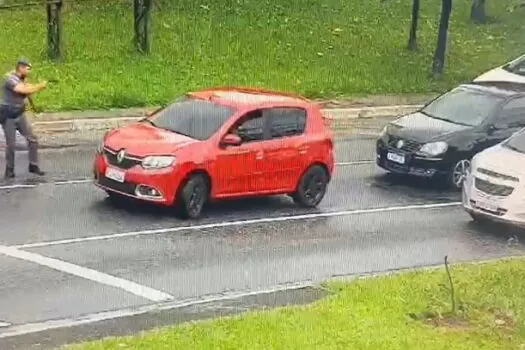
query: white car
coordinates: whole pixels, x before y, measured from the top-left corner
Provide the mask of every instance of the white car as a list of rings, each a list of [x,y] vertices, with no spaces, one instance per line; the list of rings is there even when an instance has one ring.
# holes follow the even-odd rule
[[[475,221],[481,221],[486,220],[509,224],[516,227],[525,228],[525,127],[503,142],[487,149],[474,156],[471,162],[471,166],[464,183],[462,197],[462,205]]]
[[[474,82],[503,81],[507,82],[524,83],[525,85],[525,55],[520,57],[499,67],[493,69],[481,75],[474,79]]]

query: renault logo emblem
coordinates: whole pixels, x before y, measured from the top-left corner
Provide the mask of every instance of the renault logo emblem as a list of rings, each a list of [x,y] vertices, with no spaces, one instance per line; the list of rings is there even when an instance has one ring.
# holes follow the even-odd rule
[[[118,152],[117,157],[117,162],[120,163],[122,162],[125,156],[125,150],[122,150]]]
[[[397,148],[400,149],[404,146],[404,142],[403,140],[399,140],[396,145]]]

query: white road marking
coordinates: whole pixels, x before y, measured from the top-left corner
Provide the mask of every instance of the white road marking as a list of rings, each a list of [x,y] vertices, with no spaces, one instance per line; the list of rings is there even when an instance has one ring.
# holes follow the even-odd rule
[[[438,203],[403,206],[363,209],[330,212],[285,216],[244,220],[219,222],[207,224],[183,226],[150,230],[145,230],[122,233],[76,238],[32,243],[10,246],[14,248],[24,249],[80,243],[138,236],[163,234],[183,231],[208,229],[229,227],[236,226],[244,226],[265,223],[281,222],[330,217],[348,216],[352,215],[412,210],[430,209],[457,206],[462,202],[449,202],[447,203]]]
[[[312,282],[303,282],[299,283],[292,283],[278,286],[274,288],[246,292],[230,293],[205,297],[152,304],[118,310],[95,313],[86,315],[73,319],[54,320],[13,326],[4,331],[0,331],[0,339],[45,331],[59,328],[63,328],[76,326],[113,319],[140,315],[152,312],[166,311],[174,309],[224,301],[240,299],[245,297],[261,295],[274,293],[282,291],[288,291],[302,289],[315,286]]]
[[[0,339],[42,332],[60,328],[67,328],[109,320],[146,314],[155,312],[166,311],[210,303],[235,300],[246,297],[310,288],[315,288],[316,284],[313,280],[300,282],[285,284],[270,288],[245,292],[240,292],[216,295],[198,298],[174,301],[153,304],[111,311],[107,311],[89,314],[74,318],[70,318],[18,325],[13,326],[4,331],[0,331]],[[327,281],[352,281],[356,279],[361,279],[374,278],[378,276],[390,275],[418,270],[433,270],[443,268],[443,264],[440,262],[435,264],[431,264],[427,266],[412,268],[403,268],[381,272],[354,274],[329,278]],[[523,259],[523,256],[510,256],[506,257],[479,261],[475,261],[476,264],[483,264],[518,259]],[[450,265],[456,265],[455,262]]]
[[[57,186],[64,185],[68,185],[81,184],[92,183],[93,181],[90,177],[85,179],[69,180],[64,180],[52,182],[45,182],[41,184],[59,185]],[[372,164],[376,162],[373,160],[360,160],[358,161],[338,162],[334,164],[337,166],[350,166],[357,165]],[[16,184],[8,185],[0,186],[0,190],[16,189],[29,188],[34,188],[39,185]]]
[[[116,277],[91,269],[83,267],[56,259],[47,257],[34,253],[23,251],[13,247],[5,246],[0,245],[0,254],[14,258],[30,262],[62,272],[70,274],[105,285],[115,287],[154,302],[172,301],[174,297],[166,293],[123,279]]]

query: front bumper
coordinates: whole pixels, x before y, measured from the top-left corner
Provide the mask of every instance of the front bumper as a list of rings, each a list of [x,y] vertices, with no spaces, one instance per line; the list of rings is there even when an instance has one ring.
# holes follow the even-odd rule
[[[143,201],[152,202],[164,205],[172,205],[175,199],[176,190],[180,181],[178,174],[173,168],[169,168],[158,170],[145,170],[138,165],[132,166],[126,170],[110,164],[105,156],[101,154],[97,154],[94,162],[93,169],[94,182],[96,186],[106,191],[137,199]],[[121,176],[120,181],[114,179]],[[118,177],[114,175],[121,173]],[[106,170],[111,169],[109,173]]]
[[[446,158],[428,158],[417,156],[415,152],[388,147],[381,139],[376,142],[376,162],[378,166],[386,170],[395,173],[416,176],[426,178],[431,178],[437,176],[443,176],[448,174],[452,166]],[[389,153],[395,155],[389,157]]]
[[[524,184],[519,182],[511,183],[504,181],[498,181],[494,179],[478,173],[474,173],[468,175],[462,190],[462,206],[469,213],[483,217],[492,221],[520,228],[525,229],[525,188]]]

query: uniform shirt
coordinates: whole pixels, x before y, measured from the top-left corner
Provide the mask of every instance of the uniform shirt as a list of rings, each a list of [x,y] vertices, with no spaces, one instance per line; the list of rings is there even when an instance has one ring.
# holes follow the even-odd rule
[[[14,91],[14,87],[20,83],[23,83],[23,79],[22,79],[15,74],[11,72],[6,78],[3,85],[3,96],[1,104],[3,105],[20,107],[25,105],[25,101],[26,95],[18,93]]]

